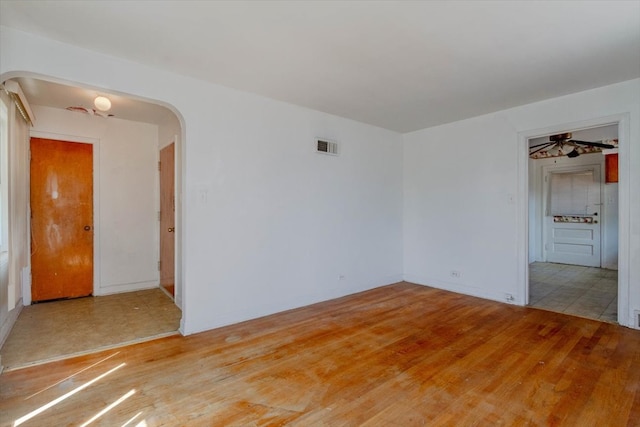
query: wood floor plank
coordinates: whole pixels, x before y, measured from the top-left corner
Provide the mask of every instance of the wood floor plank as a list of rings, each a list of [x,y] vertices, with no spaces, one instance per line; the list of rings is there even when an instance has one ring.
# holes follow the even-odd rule
[[[101,425],[194,426],[292,426],[553,425],[571,426],[640,425],[640,331],[601,322],[474,298],[408,283],[398,284],[186,337],[174,336],[57,362],[3,373],[0,377],[0,424],[9,426],[20,420],[20,426],[79,425],[94,418],[92,425]],[[49,408],[43,406],[61,400]]]

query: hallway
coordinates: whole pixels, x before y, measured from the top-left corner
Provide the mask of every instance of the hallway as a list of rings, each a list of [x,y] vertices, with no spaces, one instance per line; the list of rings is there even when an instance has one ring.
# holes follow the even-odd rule
[[[176,334],[179,327],[181,312],[170,297],[161,288],[97,297],[90,297],[42,303],[24,307],[6,341],[0,350],[4,370],[10,370],[76,355],[84,354],[121,345],[145,341],[154,338]]]

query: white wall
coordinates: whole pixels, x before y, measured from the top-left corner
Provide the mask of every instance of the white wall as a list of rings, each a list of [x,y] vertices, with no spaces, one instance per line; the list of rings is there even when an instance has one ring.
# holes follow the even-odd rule
[[[543,250],[543,189],[544,183],[543,168],[550,165],[567,166],[598,164],[601,168],[602,197],[601,224],[601,260],[603,268],[617,269],[618,255],[618,183],[605,183],[605,156],[600,153],[592,153],[573,158],[565,156],[559,157],[529,160],[529,262],[544,261]],[[598,141],[618,138],[618,125],[581,130],[573,132],[573,139],[587,141]],[[531,140],[532,144],[542,143],[548,140],[548,136]]]
[[[94,156],[98,161],[94,183],[94,192],[97,197],[94,215],[96,249],[95,258],[97,275],[93,294],[98,295],[157,287],[159,278],[157,268],[159,248],[157,215],[159,199],[157,163],[158,159],[158,126],[113,118],[108,119],[60,109],[32,105],[37,120],[31,131],[32,136],[47,137],[65,140],[94,142]]]
[[[31,72],[77,83],[163,101],[174,106],[183,118],[183,213],[182,222],[184,299],[182,331],[187,334],[396,282],[402,279],[402,136],[394,132],[290,105],[87,51],[2,27],[0,72],[3,78]],[[341,156],[333,157],[315,154],[315,136],[333,139],[340,143]]]
[[[510,123],[499,115],[491,115],[404,135],[404,271],[406,280],[478,296],[503,301],[505,292],[515,295],[514,284],[517,270],[515,233],[516,227],[516,196],[517,192],[515,132]],[[460,272],[460,277],[452,277],[452,271]],[[511,147],[505,143],[512,138]]]
[[[208,111],[210,124],[202,135],[192,128],[205,124],[196,118],[192,125],[186,112],[186,181],[185,292],[188,314],[197,325],[214,325],[230,323],[395,282],[402,279],[401,242],[401,136],[395,133],[258,97],[218,88],[212,99],[219,100]],[[329,138],[340,142],[340,156],[334,157],[315,153],[315,137]],[[199,295],[195,301],[191,293],[195,289]]]
[[[622,324],[634,325],[633,310],[640,310],[640,79],[527,105],[404,135],[404,273],[407,280],[503,301],[506,293],[514,294],[516,303],[524,303],[524,283],[520,275],[518,253],[526,243],[524,224],[520,214],[526,215],[525,204],[520,202],[528,197],[527,187],[519,185],[521,178],[526,179],[526,168],[519,171],[519,163],[525,163],[519,156],[520,134],[540,129],[571,124],[578,128],[577,124],[609,116],[628,114],[626,137],[628,156],[621,158],[621,195],[620,232],[629,234],[621,242],[626,242],[629,259],[626,270],[620,272],[620,279],[628,288],[628,293],[618,296],[627,309]],[[461,278],[450,277],[451,270],[461,271]]]

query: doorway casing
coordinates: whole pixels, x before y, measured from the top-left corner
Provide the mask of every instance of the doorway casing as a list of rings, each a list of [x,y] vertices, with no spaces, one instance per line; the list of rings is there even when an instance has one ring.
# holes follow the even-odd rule
[[[630,258],[630,195],[629,179],[630,165],[630,114],[628,113],[576,122],[553,125],[548,127],[518,132],[517,166],[518,182],[517,226],[518,289],[519,289],[518,301],[525,305],[529,304],[529,275],[528,271],[529,251],[529,158],[528,139],[563,132],[569,129],[576,130],[597,127],[614,124],[618,126],[619,152],[619,230],[618,253],[618,323],[623,326],[634,327],[630,305],[630,285],[629,280]]]

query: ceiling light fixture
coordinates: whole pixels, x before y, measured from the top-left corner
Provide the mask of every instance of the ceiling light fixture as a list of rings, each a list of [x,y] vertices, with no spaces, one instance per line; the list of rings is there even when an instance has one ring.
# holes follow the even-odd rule
[[[111,107],[111,101],[107,98],[103,96],[97,96],[94,101],[94,104],[97,109],[101,111],[109,111]]]

